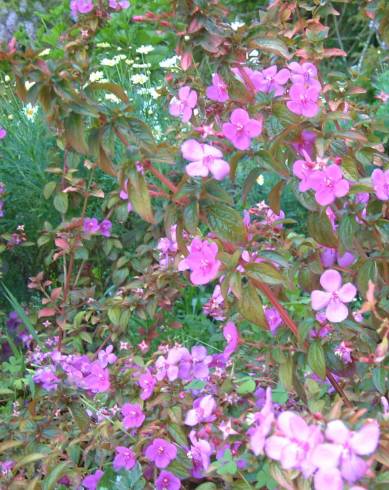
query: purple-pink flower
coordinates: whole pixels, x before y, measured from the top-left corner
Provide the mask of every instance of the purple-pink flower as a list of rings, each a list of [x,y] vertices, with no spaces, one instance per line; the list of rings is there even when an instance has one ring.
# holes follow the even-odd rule
[[[256,456],[264,453],[265,441],[271,430],[275,418],[273,410],[271,389],[269,386],[266,390],[264,407],[254,415],[255,419],[253,426],[248,430],[249,440],[249,446]]]
[[[307,155],[308,153],[309,159],[313,157],[314,150],[314,146],[316,139],[316,134],[312,131],[307,130],[303,130],[301,133],[299,138],[291,144],[294,150],[302,156],[304,156],[306,151]]]
[[[335,164],[333,164],[320,171],[314,172],[309,178],[310,187],[315,191],[315,200],[322,206],[326,206],[333,203],[336,198],[344,197],[349,191],[350,185],[348,181],[343,178],[343,174],[341,168]]]
[[[250,118],[248,113],[243,109],[238,108],[231,113],[230,122],[224,123],[222,128],[224,136],[229,140],[230,140],[235,147],[240,150],[247,150],[251,144],[251,139],[261,135],[263,124],[262,118],[259,120]]]
[[[271,307],[267,307],[264,309],[265,319],[266,317],[266,322],[272,335],[275,335],[279,327],[282,323],[282,319],[279,313],[275,308]]]
[[[316,311],[325,309],[326,318],[330,321],[336,323],[344,321],[348,315],[348,307],[343,303],[348,303],[352,301],[356,295],[357,291],[355,286],[351,283],[347,283],[342,286],[342,279],[341,275],[338,271],[330,269],[321,274],[320,283],[325,291],[315,290],[311,292],[311,300],[312,308]]]
[[[117,358],[117,357],[113,352],[113,347],[114,346],[110,345],[105,349],[101,350],[98,354],[98,358],[101,366],[102,367],[104,368],[108,366],[108,364],[112,364],[116,362]]]
[[[136,462],[136,456],[133,450],[129,448],[122,446],[117,446],[115,449],[115,457],[113,461],[113,467],[116,472],[122,469],[131,470],[135,466]]]
[[[226,84],[221,76],[216,73],[212,75],[212,84],[206,90],[206,96],[210,99],[219,102],[225,102],[229,99],[228,88]]]
[[[197,237],[192,240],[189,249],[189,255],[179,263],[179,270],[184,271],[182,270],[191,269],[190,279],[193,284],[198,285],[202,285],[208,283],[217,277],[220,268],[221,262],[216,258],[218,253],[218,248],[216,243],[201,239]]]
[[[278,71],[277,66],[273,65],[256,74],[255,79],[255,86],[258,91],[266,93],[273,93],[276,97],[284,94],[285,90],[284,86],[288,81],[290,77],[290,73],[288,69],[284,68]]]
[[[55,391],[60,383],[60,379],[55,375],[55,368],[52,366],[47,366],[47,367],[39,369],[33,377],[34,382],[41,385],[45,390],[50,391]]]
[[[155,486],[156,490],[178,490],[181,488],[181,484],[180,479],[175,476],[175,475],[168,471],[162,471],[159,476],[155,482]]]
[[[318,100],[320,91],[317,88],[309,86],[307,87],[303,84],[298,83],[291,86],[289,93],[289,99],[287,102],[287,106],[291,112],[309,118],[314,117],[318,114],[319,110]]]
[[[146,372],[139,377],[138,383],[142,390],[140,396],[141,400],[146,400],[152,396],[156,383],[156,381],[154,378],[150,373],[151,372]]]
[[[99,227],[99,231],[103,237],[109,237],[111,236],[111,232],[112,224],[110,220],[106,219],[105,219],[100,223]]]
[[[85,489],[88,490],[96,490],[99,483],[104,474],[105,473],[101,470],[99,468],[96,472],[87,476],[82,480],[82,484]]]
[[[146,448],[145,455],[150,461],[154,462],[157,468],[165,468],[176,458],[177,454],[177,450],[174,444],[161,438],[157,438]]]
[[[215,419],[213,413],[216,408],[216,402],[214,398],[210,395],[206,395],[203,397],[199,398],[194,401],[193,405],[193,409],[188,411],[185,420],[185,424],[193,427],[198,424],[203,422],[207,422],[211,421]]]
[[[99,230],[99,223],[97,219],[98,218],[84,218],[83,223],[83,231],[88,234],[93,234],[98,232]]]
[[[320,92],[321,88],[321,84],[317,79],[317,70],[316,66],[311,63],[307,62],[300,64],[296,62],[289,63],[290,74],[290,78],[293,84],[302,84],[306,86],[314,88]]]
[[[227,344],[222,354],[227,358],[228,358],[235,352],[238,346],[239,342],[239,334],[238,330],[236,326],[232,321],[228,321],[223,329],[223,335],[227,342]]]
[[[109,0],[109,6],[114,9],[118,11],[128,8],[130,6],[130,2],[127,0]]]
[[[187,123],[192,116],[193,110],[197,103],[197,91],[193,90],[188,86],[184,86],[179,89],[178,97],[173,97],[170,103],[169,108],[169,112],[172,116],[181,118],[182,122]]]
[[[124,188],[120,190],[119,196],[121,200],[127,201],[127,208],[128,212],[131,212],[133,208],[131,201],[129,200],[128,189],[128,179],[126,179],[124,184]]]
[[[130,429],[137,428],[141,427],[145,419],[145,415],[142,410],[141,406],[138,404],[127,403],[122,406],[121,411],[123,418],[123,425],[126,429]]]
[[[384,201],[389,200],[389,169],[385,171],[376,168],[373,172],[371,177],[374,190],[378,199]]]
[[[0,127],[0,140],[5,138],[7,136],[7,132],[4,128]]]
[[[72,0],[70,4],[71,11],[73,15],[77,15],[78,13],[82,14],[86,14],[92,11],[94,7],[93,1],[91,0]]]
[[[203,144],[193,139],[185,141],[181,146],[181,149],[183,157],[190,162],[186,167],[186,173],[192,177],[207,177],[210,172],[216,180],[222,180],[229,174],[230,168],[229,164],[223,158],[223,153],[217,148],[207,144]]]

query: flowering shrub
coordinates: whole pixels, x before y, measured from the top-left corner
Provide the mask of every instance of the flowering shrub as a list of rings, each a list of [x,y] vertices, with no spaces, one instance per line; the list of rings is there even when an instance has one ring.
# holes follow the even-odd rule
[[[26,311],[5,287],[7,297],[16,309],[8,319],[2,342],[10,348],[1,372],[20,375],[19,383],[7,384],[3,394],[25,393],[9,401],[1,427],[1,472],[7,485],[97,489],[114,488],[200,489],[233,488],[338,489],[383,488],[388,481],[388,384],[387,380],[389,267],[388,262],[388,159],[384,151],[388,131],[358,98],[365,91],[350,77],[340,91],[326,62],[347,55],[342,49],[326,47],[327,28],[320,21],[338,12],[329,4],[291,9],[289,2],[272,3],[244,27],[232,23],[228,9],[218,1],[172,2],[172,9],[133,17],[131,22],[149,24],[176,36],[176,58],[158,95],[166,102],[161,106],[170,122],[166,134],[148,125],[134,109],[126,88],[94,71],[100,33],[113,17],[126,14],[129,1],[71,0],[69,9],[74,23],[61,34],[54,57],[19,49],[14,40],[4,47],[0,60],[14,74],[16,96],[35,109],[39,104],[56,139],[63,165],[48,168],[52,178],[42,191],[59,215],[56,223],[46,223],[38,240],[43,265],[28,285],[34,300]],[[281,207],[285,189],[292,189],[297,204],[307,209],[306,235],[293,231],[294,222]],[[262,168],[274,174],[274,185],[266,199],[255,206],[245,205]],[[103,64],[112,67],[127,59],[118,55]],[[144,57],[152,51],[145,44],[136,50]],[[185,324],[195,324],[193,335],[185,335]],[[140,74],[129,77],[134,85],[141,84]],[[237,175],[245,175],[242,187],[237,186]],[[258,168],[245,171],[250,161]]]

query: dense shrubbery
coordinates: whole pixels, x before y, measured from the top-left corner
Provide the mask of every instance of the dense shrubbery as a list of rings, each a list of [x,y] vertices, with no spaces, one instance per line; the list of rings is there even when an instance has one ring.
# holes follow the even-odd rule
[[[46,24],[31,48],[22,34],[5,45],[0,57],[3,69],[1,135],[1,200],[4,313],[1,342],[0,469],[4,488],[201,489],[232,488],[339,489],[386,488],[389,481],[388,323],[389,301],[389,171],[387,149],[389,126],[389,79],[386,61],[385,1],[343,4],[340,15],[330,2],[277,2],[248,9],[248,2],[191,1],[151,1],[148,13],[140,2],[73,0],[66,11],[62,4],[44,16]],[[366,41],[348,39],[355,29],[367,30]],[[354,19],[347,35],[344,18]]]

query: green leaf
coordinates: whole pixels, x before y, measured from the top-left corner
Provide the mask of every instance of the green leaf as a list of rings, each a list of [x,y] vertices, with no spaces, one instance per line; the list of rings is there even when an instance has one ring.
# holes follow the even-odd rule
[[[256,181],[261,172],[261,168],[253,168],[249,173],[244,182],[242,190],[242,200],[243,204],[245,204],[249,193],[254,185],[256,184]]]
[[[114,326],[119,325],[121,313],[121,311],[120,307],[113,307],[108,310],[108,317],[111,322]]]
[[[319,243],[328,247],[333,248],[337,248],[338,242],[336,235],[334,233],[331,223],[324,210],[319,213],[310,213],[307,221],[308,231],[311,237],[315,239]]]
[[[285,388],[286,389],[290,391],[293,389],[294,375],[294,371],[295,367],[294,364],[293,359],[290,355],[286,361],[281,364],[279,368],[279,377],[280,381]]]
[[[186,435],[181,426],[175,423],[170,422],[167,427],[167,429],[168,433],[172,436],[173,440],[179,445],[185,447],[188,443],[188,439]]]
[[[369,280],[373,282],[373,283],[377,283],[378,274],[378,270],[377,263],[373,260],[367,260],[360,268],[358,272],[357,278],[357,282],[358,288],[360,292],[363,296],[366,294],[368,287]]]
[[[71,465],[70,461],[63,461],[55,466],[53,470],[46,476],[43,482],[43,490],[54,490],[56,484],[61,477],[68,471],[68,467]]]
[[[234,204],[233,200],[231,196],[217,181],[213,180],[208,180],[205,184],[205,189],[208,195],[208,199],[210,197],[216,199],[214,200],[222,201],[230,205]]]
[[[307,360],[309,365],[313,371],[315,373],[323,379],[325,379],[326,375],[326,364],[324,351],[322,345],[318,342],[313,342],[309,347],[308,351]]]
[[[238,302],[238,307],[239,311],[244,318],[258,326],[265,328],[267,328],[267,325],[264,314],[261,300],[255,288],[250,282],[242,291],[241,299]]]
[[[63,192],[60,192],[55,195],[54,200],[54,208],[62,214],[66,214],[68,207],[68,194]]]
[[[280,212],[281,208],[281,194],[283,189],[285,185],[285,181],[281,180],[273,187],[268,196],[268,199],[270,207],[273,211],[277,216]]]
[[[89,150],[85,137],[85,132],[84,119],[80,114],[72,113],[64,121],[64,133],[67,146],[71,146],[74,150],[82,154],[88,154]]]
[[[100,490],[141,490],[145,488],[146,483],[142,476],[143,475],[141,467],[138,462],[135,467],[129,471],[123,469],[116,473],[112,468],[106,469],[103,476],[99,482],[97,489]]]
[[[199,221],[199,205],[198,201],[194,200],[185,207],[183,213],[184,225],[187,231],[188,231],[194,235],[197,233],[197,229]]]
[[[204,207],[203,210],[207,219],[210,229],[219,237],[224,240],[231,242],[239,242],[244,240],[245,235],[245,231],[241,214],[226,204],[222,203],[214,203]]]
[[[237,394],[244,395],[255,392],[256,386],[255,382],[253,379],[249,378],[250,379],[245,379],[239,383],[237,390]]]
[[[386,376],[385,369],[382,367],[378,367],[373,369],[372,373],[372,377],[373,383],[376,388],[381,394],[385,394],[386,392]]]
[[[217,486],[214,483],[210,482],[206,482],[196,487],[195,490],[217,490]]]
[[[272,265],[268,263],[264,262],[259,263],[253,262],[254,263],[249,263],[245,266],[245,270],[248,277],[268,284],[274,285],[283,284],[285,281],[278,269],[277,269]]]
[[[354,216],[350,215],[345,215],[342,219],[339,226],[338,231],[339,238],[341,243],[345,249],[349,251],[353,249],[353,240],[356,236],[359,227],[356,221]]]
[[[129,198],[132,204],[135,211],[146,221],[150,223],[154,223],[154,219],[149,191],[144,176],[133,167],[129,170],[128,191]]]
[[[50,197],[54,191],[57,185],[57,182],[53,181],[50,181],[44,186],[43,191],[43,195],[46,200],[50,198]]]
[[[25,456],[16,460],[16,463],[14,467],[14,471],[24,466],[41,460],[47,457],[47,454],[39,453],[33,453]]]
[[[288,46],[282,40],[273,38],[260,38],[254,40],[250,42],[250,47],[258,49],[264,52],[271,53],[284,58],[288,60],[291,58],[291,54],[289,53]]]

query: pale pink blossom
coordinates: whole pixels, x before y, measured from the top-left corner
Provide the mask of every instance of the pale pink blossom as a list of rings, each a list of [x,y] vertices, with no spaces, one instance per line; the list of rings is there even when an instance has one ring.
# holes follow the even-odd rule
[[[193,111],[197,104],[197,91],[193,90],[188,86],[184,86],[179,89],[178,98],[174,96],[169,105],[169,112],[172,116],[181,118],[182,122],[187,123],[191,119]]]
[[[222,180],[229,174],[230,168],[229,164],[223,158],[222,152],[217,148],[207,144],[203,144],[193,139],[191,139],[184,142],[181,146],[181,150],[184,158],[190,162],[186,167],[186,173],[192,177],[207,177],[210,172],[216,180]]]

